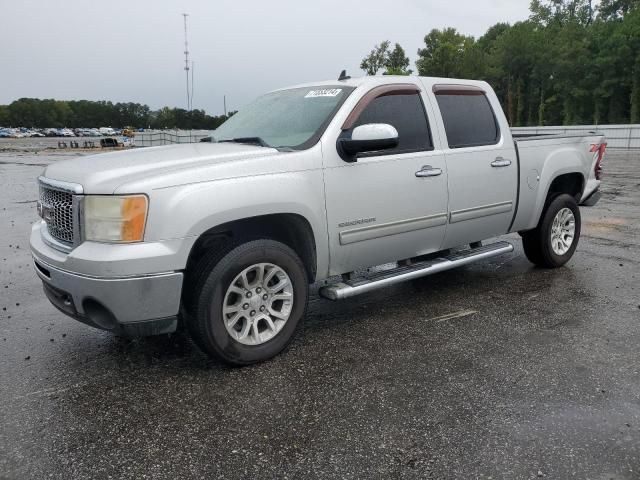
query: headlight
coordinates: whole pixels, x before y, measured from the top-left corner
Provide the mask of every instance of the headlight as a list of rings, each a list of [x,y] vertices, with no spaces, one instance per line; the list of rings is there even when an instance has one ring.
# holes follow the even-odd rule
[[[91,241],[121,243],[138,242],[143,240],[148,206],[148,201],[146,195],[116,196],[93,196],[89,195],[84,198],[84,238]]]

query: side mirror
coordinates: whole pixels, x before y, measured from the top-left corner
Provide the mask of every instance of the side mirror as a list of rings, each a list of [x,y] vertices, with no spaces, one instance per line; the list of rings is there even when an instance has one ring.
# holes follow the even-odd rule
[[[359,153],[369,152],[383,150],[393,148],[397,146],[399,141],[399,136],[397,131],[392,125],[386,124],[365,124],[354,128],[350,136],[342,137],[338,139],[338,150],[342,158],[353,160],[353,157]]]

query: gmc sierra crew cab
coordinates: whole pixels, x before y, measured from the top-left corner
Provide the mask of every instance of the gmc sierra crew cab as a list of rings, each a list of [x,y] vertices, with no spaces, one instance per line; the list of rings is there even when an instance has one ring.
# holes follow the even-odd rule
[[[183,324],[202,350],[231,364],[243,365],[268,359],[281,351],[291,340],[305,313],[310,283],[321,282],[320,296],[337,300],[513,251],[513,246],[505,241],[481,242],[511,232],[520,233],[527,258],[538,266],[552,268],[565,264],[573,255],[581,233],[580,204],[593,205],[599,198],[601,163],[606,145],[603,135],[513,137],[493,88],[481,81],[403,76],[351,78],[342,75],[338,81],[318,82],[273,91],[255,100],[214,131],[210,142],[137,149],[83,157],[50,164],[39,178],[39,222],[33,226],[30,242],[36,271],[52,304],[64,313],[87,324],[121,334],[144,335],[170,333]]]

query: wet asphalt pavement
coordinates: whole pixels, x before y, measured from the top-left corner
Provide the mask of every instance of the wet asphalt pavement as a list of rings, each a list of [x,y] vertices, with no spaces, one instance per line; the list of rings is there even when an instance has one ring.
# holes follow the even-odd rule
[[[517,247],[512,254],[334,304],[313,296],[304,326],[289,350],[268,363],[235,370],[210,361],[182,334],[135,340],[121,338],[87,327],[58,313],[46,300],[31,264],[28,246],[30,225],[36,218],[36,178],[47,163],[68,157],[59,154],[0,153],[0,479],[61,478],[173,479],[178,478],[371,478],[640,479],[640,154],[608,153],[603,198],[596,207],[583,209],[583,234],[575,257],[563,269],[539,270],[525,260],[518,235],[507,236]]]

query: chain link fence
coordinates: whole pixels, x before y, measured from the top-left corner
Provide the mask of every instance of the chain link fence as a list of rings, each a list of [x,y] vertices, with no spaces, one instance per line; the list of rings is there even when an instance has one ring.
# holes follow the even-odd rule
[[[210,136],[210,131],[206,130],[150,130],[143,132],[136,132],[134,139],[134,146],[139,147],[160,146],[165,145],[187,143],[197,143],[203,138]]]

